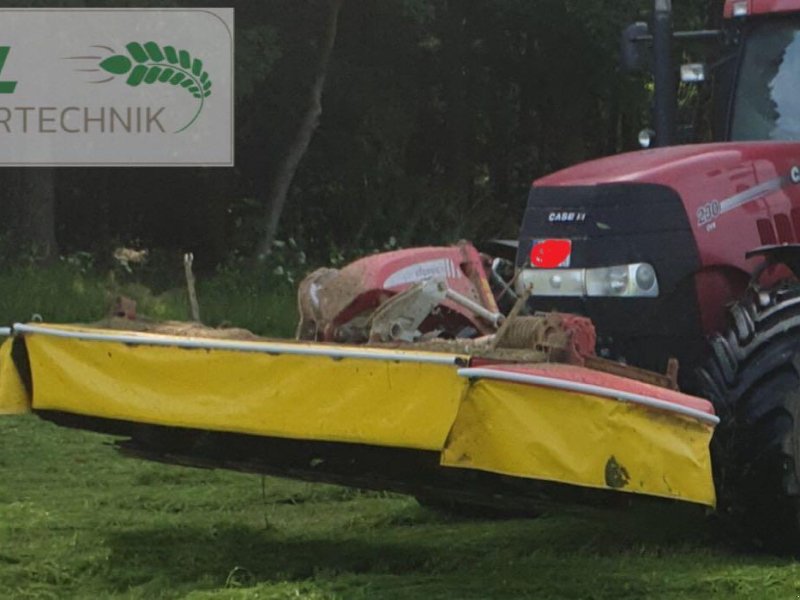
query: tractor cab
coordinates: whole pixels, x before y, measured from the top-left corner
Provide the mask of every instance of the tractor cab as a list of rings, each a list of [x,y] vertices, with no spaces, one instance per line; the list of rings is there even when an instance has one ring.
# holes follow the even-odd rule
[[[747,11],[752,3],[756,9],[768,2],[728,2],[732,16],[738,7],[740,16],[732,18],[740,31],[740,42],[733,60],[735,67],[721,77],[718,85],[728,87],[730,91],[726,94],[724,89],[718,89],[718,94],[728,106],[727,112],[722,105],[718,111],[725,119],[716,126],[728,141],[763,140],[800,140],[800,97],[797,92],[800,87],[800,2],[784,2],[795,5],[795,13],[768,13],[751,16]],[[736,19],[746,19],[739,26]]]
[[[800,141],[800,103],[794,91],[800,87],[800,0],[727,0],[724,9],[722,30],[673,31],[671,0],[656,0],[652,24],[640,22],[631,25],[623,31],[621,53],[623,68],[628,71],[651,70],[654,78],[653,130],[645,129],[640,135],[640,144],[645,148],[653,146],[663,147],[690,140],[692,135],[681,135],[676,126],[676,86],[672,47],[674,43],[711,42],[721,51],[711,64],[696,63],[685,64],[680,67],[680,80],[687,85],[713,80],[714,91],[710,119],[713,131],[705,137],[718,141],[738,141],[769,140]]]

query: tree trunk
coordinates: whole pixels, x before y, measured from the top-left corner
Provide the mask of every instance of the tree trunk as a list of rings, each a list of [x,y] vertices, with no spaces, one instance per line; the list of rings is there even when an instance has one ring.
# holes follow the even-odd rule
[[[445,126],[447,140],[443,159],[448,186],[458,198],[465,202],[469,200],[472,189],[471,161],[473,128],[472,117],[468,101],[468,85],[469,53],[466,27],[469,5],[461,0],[449,0],[446,4],[446,9],[443,26],[443,41],[442,58],[445,71],[443,77],[443,93],[446,105]]]
[[[296,134],[279,166],[270,186],[266,204],[267,210],[265,232],[257,247],[256,258],[262,261],[271,251],[282,213],[286,203],[288,192],[300,162],[305,154],[315,131],[317,129],[322,111],[321,101],[329,62],[336,38],[339,13],[344,0],[329,0],[326,24],[320,46],[319,60],[316,67],[314,79],[309,94],[309,105]]]
[[[59,253],[55,232],[55,170],[51,168],[26,168],[21,171],[17,193],[17,205],[19,209],[17,239],[19,244],[32,253],[33,258],[40,262],[49,263],[56,259]]]

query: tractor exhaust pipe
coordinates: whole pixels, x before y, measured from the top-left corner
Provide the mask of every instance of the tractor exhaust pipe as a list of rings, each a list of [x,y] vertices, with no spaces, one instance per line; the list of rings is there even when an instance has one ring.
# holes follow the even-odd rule
[[[655,141],[658,148],[672,145],[674,141],[675,121],[675,113],[677,101],[672,63],[672,0],[655,0],[653,27],[654,75],[654,118],[656,134]]]

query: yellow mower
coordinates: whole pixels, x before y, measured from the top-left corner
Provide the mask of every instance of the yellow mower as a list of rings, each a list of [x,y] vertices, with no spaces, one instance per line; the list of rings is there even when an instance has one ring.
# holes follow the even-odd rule
[[[338,271],[325,269],[312,274],[300,285],[298,340],[261,339],[240,330],[211,329],[196,325],[154,325],[126,319],[111,320],[101,327],[20,323],[0,332],[7,337],[0,347],[0,414],[33,413],[56,424],[114,434],[124,455],[176,464],[223,468],[406,493],[434,501],[508,509],[533,510],[551,501],[623,502],[646,497],[681,501],[712,507],[716,502],[708,445],[718,420],[709,401],[678,392],[674,372],[664,375],[632,368],[594,356],[595,329],[585,317],[555,313],[520,316],[524,298],[505,316],[495,300],[514,293],[504,282],[490,280],[486,260],[470,244],[403,250],[364,258]]]

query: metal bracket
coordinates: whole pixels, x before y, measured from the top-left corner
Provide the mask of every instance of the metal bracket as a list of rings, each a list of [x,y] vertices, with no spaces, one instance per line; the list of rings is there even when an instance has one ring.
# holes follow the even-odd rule
[[[437,305],[445,300],[448,289],[444,280],[428,279],[413,286],[391,298],[375,310],[371,318],[369,342],[391,342],[396,341],[411,342],[415,341],[421,337],[419,326]]]

